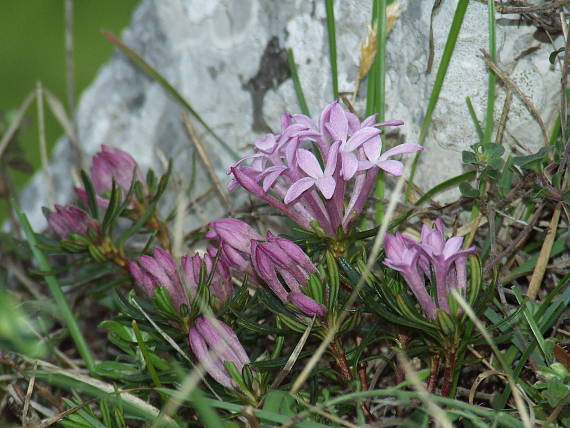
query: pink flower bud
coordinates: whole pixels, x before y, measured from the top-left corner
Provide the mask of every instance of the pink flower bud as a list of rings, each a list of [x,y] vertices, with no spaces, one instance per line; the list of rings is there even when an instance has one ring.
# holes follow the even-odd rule
[[[326,310],[324,306],[318,303],[311,298],[307,296],[300,292],[291,292],[288,296],[288,301],[293,304],[298,308],[305,314],[309,316],[312,316],[316,315],[323,318],[326,314]]]
[[[206,233],[206,238],[223,242],[235,249],[245,253],[250,253],[250,242],[252,239],[257,240],[264,240],[264,238],[246,223],[240,220],[229,218],[224,218],[213,221],[209,223],[210,230]]]
[[[96,227],[95,221],[84,211],[74,206],[65,206],[55,205],[55,211],[51,211],[47,210],[46,216],[48,224],[61,238],[65,238],[68,234],[73,233],[85,235],[90,226]]]
[[[228,361],[234,363],[239,371],[241,372],[244,366],[250,362],[249,358],[238,338],[229,326],[220,321],[213,318],[205,317],[199,317],[189,332],[189,344],[192,351],[201,364],[205,367],[206,371],[219,383],[229,388],[235,388],[235,385],[225,367],[224,362]]]
[[[124,151],[104,145],[102,145],[102,149],[93,158],[93,162],[91,170],[91,179],[96,190],[100,195],[111,190],[113,177],[117,185],[125,194],[130,187],[131,181],[133,176],[133,172],[136,168],[136,177],[139,181],[144,182],[144,180],[136,162],[129,154]]]
[[[181,280],[180,275],[173,258],[169,253],[159,248],[154,248],[153,256],[143,255],[139,258],[138,266],[135,267],[136,263],[132,262],[129,265],[129,269],[133,277],[137,283],[147,294],[150,298],[154,296],[154,289],[160,286],[164,287],[167,291],[172,301],[174,307],[178,310],[182,304],[189,304],[189,300],[186,294]]]

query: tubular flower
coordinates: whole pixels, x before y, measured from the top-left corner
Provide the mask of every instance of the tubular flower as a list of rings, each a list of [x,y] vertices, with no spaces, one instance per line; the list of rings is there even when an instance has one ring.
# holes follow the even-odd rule
[[[224,365],[226,361],[234,363],[240,373],[244,366],[251,362],[248,356],[236,335],[228,325],[214,318],[208,317],[200,317],[196,319],[195,324],[189,331],[189,344],[192,351],[198,360],[204,367],[209,374],[219,383],[229,388],[235,388],[236,386]]]
[[[73,233],[81,235],[85,235],[90,227],[97,228],[97,223],[86,212],[75,206],[66,206],[54,205],[54,211],[46,210],[46,217],[48,224],[61,238],[65,238],[68,234]]]
[[[200,272],[203,264],[205,265],[206,279],[209,278],[215,263],[217,252],[215,248],[209,248],[206,253],[201,256],[197,253],[193,256],[182,256],[181,263],[185,280],[191,291],[198,289],[200,278]],[[233,297],[234,293],[229,269],[223,260],[218,259],[211,283],[209,288],[213,295],[223,304],[230,300]]]
[[[206,268],[206,279],[210,276],[214,263],[216,253],[214,249],[202,256],[196,254],[192,256],[183,256],[180,261],[181,269],[178,268],[171,254],[159,248],[154,248],[153,256],[142,255],[137,262],[129,261],[128,267],[131,274],[137,284],[149,298],[154,297],[155,289],[160,286],[165,287],[177,311],[183,303],[189,305],[198,288],[200,279],[200,271],[203,263]],[[228,301],[234,294],[228,269],[223,262],[218,261],[209,290],[222,304]],[[189,293],[185,292],[186,287]]]
[[[222,249],[220,258],[224,265],[242,274],[247,272],[250,276],[250,279],[255,279],[250,257],[251,251],[251,240],[257,240],[261,241],[265,238],[257,232],[246,223],[240,220],[229,218],[224,218],[209,222],[210,229],[206,234],[206,238],[217,242]]]
[[[391,175],[402,175],[404,166],[398,161],[389,158],[398,154],[412,153],[422,148],[416,144],[402,144],[382,154],[381,127],[403,125],[402,121],[375,122],[374,115],[360,122],[357,116],[344,110],[339,101],[335,101],[325,108],[316,127],[307,116],[286,114],[282,116],[281,133],[277,135],[269,134],[255,142],[254,153],[246,156],[231,166],[227,172],[233,176],[229,186],[230,191],[239,185],[285,214],[306,230],[323,232],[330,237],[336,237],[340,229],[347,231],[351,224],[361,211],[373,188],[378,170],[382,169]]]
[[[467,281],[466,262],[468,255],[477,251],[475,246],[462,250],[463,237],[452,237],[447,240],[445,239],[443,222],[438,217],[433,228],[423,225],[420,242],[418,242],[411,237],[398,233],[394,235],[386,234],[385,245],[386,257],[384,261],[385,265],[400,272],[408,284],[425,314],[430,318],[435,319],[438,307],[449,314],[448,297],[451,289],[465,290]],[[431,281],[433,271],[437,298],[437,306],[426,290],[426,278]]]
[[[266,242],[251,240],[251,260],[256,273],[283,303],[292,303],[305,314],[311,316],[315,315],[324,316],[326,312],[324,307],[302,293],[301,287],[305,287],[311,274],[316,273],[317,270],[308,257],[297,245],[286,239],[275,236],[268,232]]]

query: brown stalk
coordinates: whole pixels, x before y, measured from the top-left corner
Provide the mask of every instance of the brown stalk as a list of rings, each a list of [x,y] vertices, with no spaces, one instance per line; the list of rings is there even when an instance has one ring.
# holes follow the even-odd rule
[[[516,7],[502,6],[498,5],[496,8],[497,12],[504,14],[524,14],[534,12],[540,12],[547,11],[551,9],[554,9],[570,4],[570,0],[560,0],[556,1],[553,1],[549,3],[541,5],[537,5],[522,7]]]
[[[207,170],[208,174],[227,209],[232,218],[234,215],[234,210],[227,192],[221,184],[219,179],[215,171],[202,141],[198,137],[189,115],[186,111],[182,111],[183,121],[189,136]]]
[[[543,134],[545,146],[549,144],[548,136],[545,125],[538,111],[532,102],[522,91],[513,80],[508,77],[506,73],[495,64],[488,53],[482,49],[485,63],[497,76],[506,86],[517,94],[537,121]]]
[[[509,257],[518,247],[524,243],[533,229],[534,225],[537,223],[540,216],[544,207],[544,204],[540,204],[536,209],[533,215],[528,223],[515,239],[511,242],[509,246],[500,253],[493,258],[489,258],[484,268],[485,272],[489,272],[493,267],[499,263],[503,257]]]

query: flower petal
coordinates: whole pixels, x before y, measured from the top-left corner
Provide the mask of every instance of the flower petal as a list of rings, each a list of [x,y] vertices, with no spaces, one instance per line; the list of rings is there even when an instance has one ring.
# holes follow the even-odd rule
[[[356,173],[358,169],[359,165],[358,159],[354,153],[348,152],[341,152],[342,166],[342,178],[346,181],[350,180]]]
[[[310,177],[304,177],[291,185],[286,194],[284,200],[284,204],[289,204],[294,201],[315,184],[315,179]]]
[[[348,152],[352,151],[356,149],[369,140],[379,135],[381,132],[379,129],[371,127],[360,128],[355,134],[353,134],[343,147],[340,149],[344,152]],[[380,140],[375,140],[376,144],[378,144]]]
[[[326,176],[332,176],[336,169],[338,155],[338,151],[340,146],[340,142],[335,142],[330,148],[328,153],[327,158],[324,174]]]
[[[323,176],[323,172],[319,163],[317,159],[313,153],[308,150],[304,149],[297,149],[297,163],[299,166],[306,174],[315,179]]]
[[[410,143],[404,143],[388,150],[381,155],[380,160],[385,160],[389,158],[398,154],[413,153],[423,149],[422,147],[416,144]]]
[[[348,133],[348,121],[345,112],[338,101],[332,108],[330,112],[330,117],[329,121],[326,125],[327,129],[335,141],[342,141],[346,140]]]
[[[334,178],[330,176],[326,176],[316,180],[316,185],[326,199],[331,199],[334,193],[336,186],[336,182]]]
[[[390,174],[397,177],[402,175],[404,171],[404,166],[401,162],[393,160],[383,160],[385,161],[380,161],[376,163],[376,167],[377,166],[385,171]]]
[[[375,163],[379,160],[382,144],[382,142],[380,138],[376,139],[371,139],[367,141],[363,144],[363,149],[365,154],[367,158],[370,162]]]

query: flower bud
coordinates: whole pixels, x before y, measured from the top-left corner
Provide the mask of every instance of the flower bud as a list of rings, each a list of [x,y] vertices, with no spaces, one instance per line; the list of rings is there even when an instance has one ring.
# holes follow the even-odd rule
[[[89,216],[86,212],[74,206],[65,206],[55,205],[55,211],[47,210],[46,216],[48,224],[61,238],[65,238],[68,234],[73,233],[84,235],[87,233],[89,226],[95,226],[95,222]]]
[[[291,292],[288,296],[288,301],[293,304],[298,308],[305,314],[309,316],[313,316],[316,315],[320,317],[325,317],[326,313],[324,306],[316,302],[311,298],[299,292]]]
[[[232,362],[237,368],[241,372],[244,366],[250,362],[249,358],[238,338],[229,326],[220,321],[210,317],[200,317],[196,319],[195,324],[189,331],[189,344],[192,351],[201,364],[205,367],[206,371],[218,382],[223,385],[230,388],[236,387],[223,363],[227,361]]]
[[[113,177],[117,185],[125,194],[130,187],[134,169],[137,179],[142,182],[144,180],[136,162],[128,153],[119,149],[112,148],[106,145],[102,145],[101,151],[96,154],[93,158],[93,163],[91,169],[91,177],[96,190],[100,195],[111,190]]]

